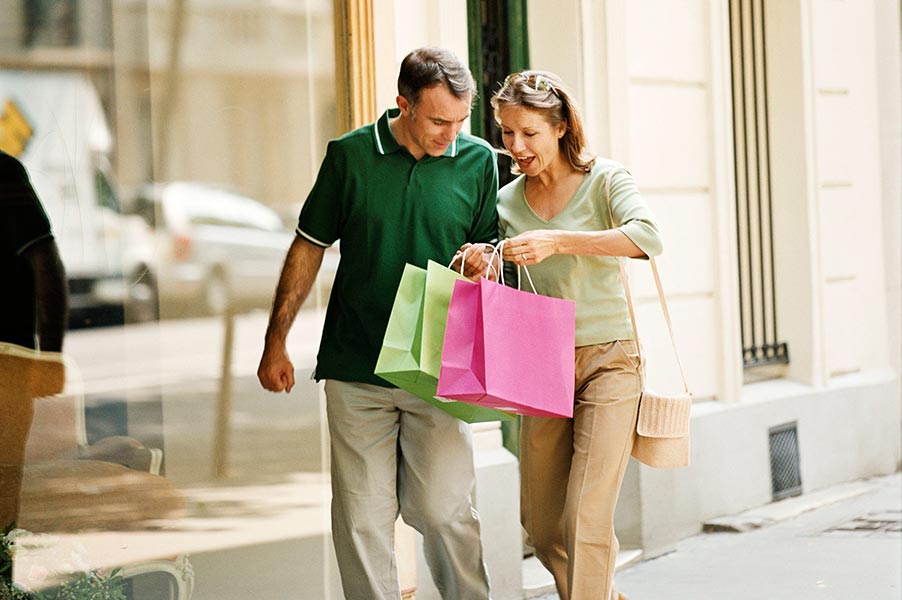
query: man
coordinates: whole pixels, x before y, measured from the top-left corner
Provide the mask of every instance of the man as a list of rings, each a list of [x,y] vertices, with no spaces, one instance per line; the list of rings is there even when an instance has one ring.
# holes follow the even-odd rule
[[[29,348],[57,352],[61,351],[67,316],[67,291],[65,273],[47,216],[34,191],[24,167],[16,158],[0,151],[0,278],[8,292],[0,295],[0,340]]]
[[[434,581],[444,598],[474,600],[489,598],[478,519],[471,500],[475,482],[469,427],[416,397],[391,386],[373,373],[393,300],[405,263],[425,267],[429,258],[447,264],[464,242],[490,242],[497,234],[497,169],[493,150],[482,140],[460,132],[476,92],[470,71],[455,55],[442,49],[424,48],[411,52],[402,63],[398,80],[397,109],[388,110],[377,122],[351,132],[329,144],[315,184],[301,212],[296,237],[288,253],[276,293],[258,376],[266,390],[291,392],[295,372],[285,347],[286,335],[316,276],[325,248],[341,238],[341,258],[328,307],[315,374],[316,380],[324,380],[332,451],[332,510],[333,538],[346,598],[364,600],[400,598],[393,546],[393,527],[398,514],[424,535],[424,550]]]
[[[47,217],[32,187],[25,169],[17,159],[0,150],[0,277],[4,291],[0,296],[0,537],[14,524],[18,517],[25,448],[33,416],[33,397],[60,393],[63,383],[63,368],[60,360],[40,360],[35,350],[57,353],[62,350],[67,311],[67,291],[65,274]],[[0,543],[0,591],[12,581],[12,562],[5,543]]]

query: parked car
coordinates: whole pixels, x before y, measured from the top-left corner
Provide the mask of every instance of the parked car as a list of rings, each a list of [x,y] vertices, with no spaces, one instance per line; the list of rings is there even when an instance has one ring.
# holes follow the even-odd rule
[[[209,185],[187,182],[164,183],[141,186],[125,209],[142,216],[155,232],[155,248],[148,277],[156,284],[161,317],[188,313],[221,314],[230,306],[236,310],[269,307],[286,253],[294,235],[275,211],[253,199]]]

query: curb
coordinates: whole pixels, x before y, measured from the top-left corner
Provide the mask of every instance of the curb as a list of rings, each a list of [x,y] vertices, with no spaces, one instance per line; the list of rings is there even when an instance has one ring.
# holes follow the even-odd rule
[[[715,518],[704,523],[702,532],[709,533],[719,532],[738,533],[750,531],[764,527],[796,517],[804,513],[821,507],[840,502],[865,494],[875,489],[874,483],[852,482],[831,487],[827,489],[775,502],[735,515]]]

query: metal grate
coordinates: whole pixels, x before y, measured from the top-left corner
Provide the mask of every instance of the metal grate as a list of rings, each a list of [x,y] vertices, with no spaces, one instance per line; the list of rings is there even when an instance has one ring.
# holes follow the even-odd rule
[[[773,499],[778,500],[802,494],[802,486],[800,470],[800,460],[797,430],[797,423],[793,422],[769,429],[769,443],[772,489]]]
[[[482,118],[482,135],[494,148],[502,148],[503,144],[500,130],[496,125],[493,112],[489,103],[490,98],[500,87],[502,81],[512,71],[509,47],[508,9],[507,2],[480,1],[482,17],[481,39],[482,43],[482,74],[479,84],[483,107]],[[502,153],[498,155],[499,186],[503,186],[515,177],[510,171],[511,159]]]

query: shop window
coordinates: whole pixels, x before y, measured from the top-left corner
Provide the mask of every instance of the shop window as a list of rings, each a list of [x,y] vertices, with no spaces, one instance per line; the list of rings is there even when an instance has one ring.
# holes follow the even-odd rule
[[[328,141],[342,133],[337,112],[347,86],[337,75],[336,25],[343,22],[333,2],[39,0],[12,0],[1,13],[0,146],[21,159],[48,216],[69,281],[70,329],[65,336],[65,363],[28,354],[0,376],[8,384],[30,379],[33,360],[40,398],[33,412],[0,412],[0,423],[11,423],[16,435],[0,441],[0,466],[15,459],[17,487],[12,494],[0,483],[0,572],[8,561],[5,532],[16,523],[15,565],[0,576],[0,599],[11,582],[44,597],[85,597],[90,591],[135,600],[204,598],[338,598],[340,593],[329,541],[328,442],[320,387],[311,379],[325,304],[338,263],[338,248],[328,249],[312,292],[287,343],[298,374],[293,394],[275,397],[261,388],[256,375],[272,298],[301,205],[312,187]],[[164,190],[183,190],[184,197],[164,206]],[[194,221],[178,222],[172,218],[186,204]]]

